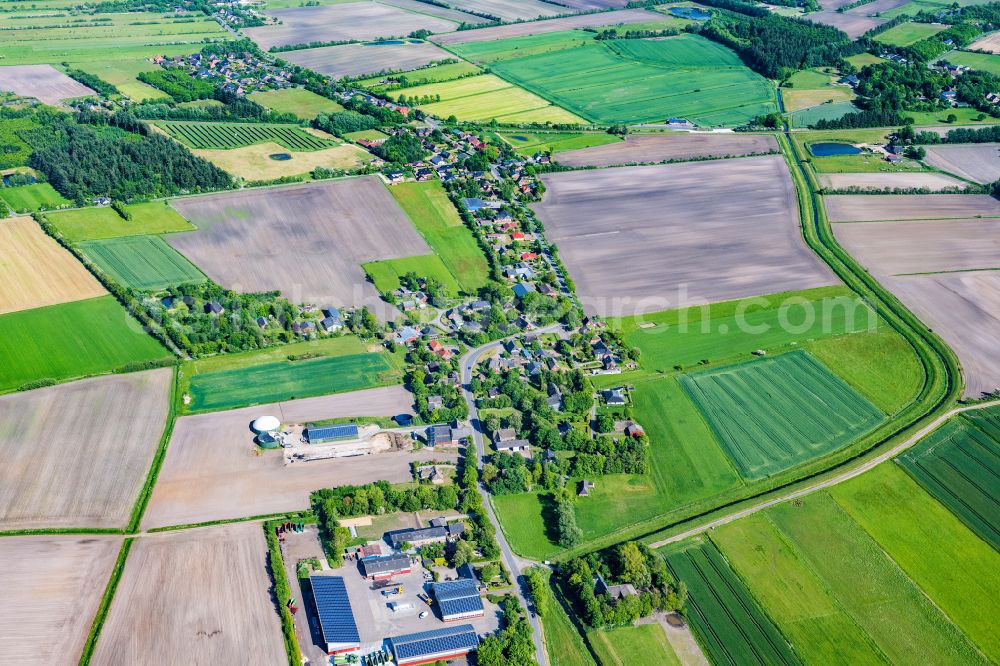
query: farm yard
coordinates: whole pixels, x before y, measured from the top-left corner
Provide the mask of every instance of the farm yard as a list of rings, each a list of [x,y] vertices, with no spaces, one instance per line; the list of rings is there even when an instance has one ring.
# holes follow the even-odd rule
[[[795,351],[780,355],[683,375],[680,382],[704,415],[729,456],[744,478],[753,480],[785,470],[836,450],[883,423],[885,415],[806,351]]]
[[[822,187],[834,190],[847,190],[852,187],[861,190],[871,190],[925,188],[930,191],[939,191],[947,188],[966,189],[970,184],[942,173],[924,172],[891,172],[883,173],[871,172],[851,173],[820,173],[815,175]]]
[[[121,662],[138,663],[150,660],[150,655],[169,663],[226,663],[239,653],[241,662],[262,666],[280,663],[286,659],[279,620],[270,589],[272,584],[267,573],[267,548],[261,524],[244,524],[138,537],[132,547],[121,580],[93,656],[93,663],[106,664]]]
[[[434,33],[449,32],[458,27],[457,23],[425,14],[420,14],[373,2],[352,2],[323,6],[310,6],[271,10],[266,13],[280,20],[280,24],[246,28],[242,31],[257,43],[262,49],[267,50],[274,46],[305,44],[316,41],[374,40],[385,37],[403,37],[417,30],[428,30]]]
[[[310,492],[319,488],[345,484],[360,484],[383,479],[395,484],[412,481],[410,461],[454,460],[456,454],[426,449],[415,452],[392,451],[350,458],[332,458],[285,465],[282,450],[260,451],[254,442],[249,425],[255,418],[267,414],[277,416],[285,425],[341,417],[388,416],[412,412],[412,397],[403,387],[386,387],[228,411],[182,417],[177,420],[164,463],[142,522],[144,529],[303,510],[308,507]]]
[[[939,194],[931,196],[921,195],[837,195],[825,197],[826,210],[832,222],[846,222],[953,219],[981,217],[1000,217],[1000,202],[988,195]]]
[[[939,169],[982,184],[992,183],[1000,179],[1000,144],[994,143],[985,144],[926,146],[927,156],[925,162]]]
[[[575,167],[600,167],[617,166],[632,163],[650,163],[706,157],[736,157],[756,153],[778,152],[777,141],[769,135],[735,134],[695,134],[687,133],[665,134],[641,134],[631,133],[622,141],[600,146],[562,152],[555,158],[559,164]]]
[[[262,143],[275,143],[294,151],[313,151],[335,146],[338,142],[332,139],[325,139],[304,130],[297,125],[234,123],[171,122],[159,122],[160,127],[169,134],[192,148],[225,150],[239,148]]]
[[[433,36],[432,41],[445,46],[497,40],[608,25],[625,25],[665,20],[663,14],[642,9],[628,9],[613,12],[585,14],[533,22],[526,22],[453,32]]]
[[[248,97],[252,100],[278,113],[291,113],[303,120],[310,120],[322,113],[330,113],[342,111],[343,107],[334,101],[303,88],[287,88],[277,90],[251,93]]]
[[[4,470],[0,493],[0,530],[48,528],[124,528],[165,428],[172,374],[168,368],[139,373],[95,378],[0,397],[0,454]]]
[[[899,458],[898,462],[930,493],[987,542],[1000,550],[1000,490],[994,480],[1000,472],[1000,458],[997,454],[1000,443],[1000,410],[993,408],[955,417]]]
[[[648,40],[620,40],[580,42],[580,35],[572,32],[546,36],[552,40],[549,52],[523,56],[519,48],[522,39],[531,44],[535,37],[510,39],[488,46],[488,61],[493,72],[591,121],[605,123],[663,121],[668,117],[684,117],[698,124],[711,126],[741,124],[753,117],[776,110],[775,92],[772,84],[746,67],[731,50],[699,36],[688,35]],[[483,44],[451,45],[453,51],[474,62],[481,62],[485,53]],[[497,53],[502,46],[508,50]]]
[[[199,228],[194,232],[172,235],[166,240],[220,285],[247,291],[280,291],[292,301],[358,306],[366,305],[381,313],[384,306],[373,286],[366,282],[361,264],[369,261],[427,254],[431,250],[380,180],[370,176],[312,184],[184,198],[171,202],[176,209]]]
[[[415,42],[405,41],[398,43],[385,43],[351,44],[292,51],[282,54],[282,59],[335,78],[361,76],[383,72],[417,69],[433,62],[450,58],[450,54],[430,42]]]
[[[6,663],[33,666],[69,665],[78,663],[93,619],[97,612],[106,583],[110,576],[122,543],[122,536],[39,535],[35,536],[10,536],[0,539],[0,561],[4,562],[0,577],[0,586],[4,591],[0,604],[0,653]]]
[[[585,309],[603,315],[624,316],[716,301],[833,284],[834,277],[801,242],[794,193],[784,160],[779,155],[683,164],[555,173],[541,176],[547,190],[542,202],[533,206],[545,226],[549,240],[557,245]],[[670,209],[673,214],[665,220],[660,211]]]
[[[30,217],[19,217],[0,221],[0,244],[5,250],[0,256],[0,284],[4,285],[0,292],[0,314],[97,297],[107,293],[101,285],[77,260],[74,256],[45,234],[39,225]]]
[[[0,315],[0,357],[6,361],[0,369],[0,394],[43,380],[60,381],[116,371],[130,364],[165,360],[171,357],[165,348],[145,333],[111,295]]]
[[[200,271],[158,236],[132,236],[114,239],[87,241],[80,244],[85,254],[99,267],[119,283],[133,289],[157,291],[172,285],[205,281],[205,277]]]
[[[49,65],[16,65],[14,66],[0,66],[0,90],[13,92],[22,97],[33,97],[47,104],[56,105],[63,100],[96,94],[92,90]]]
[[[191,231],[195,228],[164,201],[133,204],[125,207],[132,219],[126,220],[113,209],[109,207],[92,207],[46,213],[46,219],[67,239],[74,242],[140,235]]]

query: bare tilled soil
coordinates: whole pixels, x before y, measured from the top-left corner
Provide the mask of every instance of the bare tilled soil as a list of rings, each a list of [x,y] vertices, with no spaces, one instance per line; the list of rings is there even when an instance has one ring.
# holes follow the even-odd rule
[[[663,14],[640,9],[631,9],[619,11],[589,14],[505,25],[471,30],[457,31],[432,37],[432,41],[445,45],[501,39],[598,26],[638,23],[664,20]]]
[[[985,143],[982,144],[927,146],[926,162],[940,169],[970,180],[984,184],[996,182],[1000,177],[1000,143]]]
[[[817,174],[820,184],[824,187],[839,190],[844,190],[852,187],[879,190],[899,188],[925,188],[931,191],[937,191],[946,188],[966,188],[968,183],[944,174],[924,172],[897,172],[893,173],[825,173]]]
[[[576,167],[591,166],[604,167],[636,163],[647,163],[698,157],[735,157],[750,154],[778,151],[776,139],[771,135],[678,133],[674,134],[631,134],[623,141],[605,145],[557,153],[554,161],[564,165]]]
[[[0,66],[0,90],[13,92],[23,97],[34,97],[45,103],[54,105],[65,99],[94,95],[95,91],[48,65]]]
[[[353,44],[292,51],[282,55],[285,60],[335,78],[375,74],[385,71],[401,71],[419,68],[433,62],[451,57],[449,53],[430,43],[385,44]]]
[[[824,198],[827,212],[831,221],[840,222],[935,219],[955,219],[979,217],[1000,217],[1000,201],[988,195],[940,194],[936,195],[832,195]]]

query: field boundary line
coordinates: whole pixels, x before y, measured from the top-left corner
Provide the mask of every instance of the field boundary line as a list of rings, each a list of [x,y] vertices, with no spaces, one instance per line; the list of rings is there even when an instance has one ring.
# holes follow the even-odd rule
[[[152,461],[143,486],[133,506],[133,510],[126,528],[126,533],[133,534],[137,532],[139,524],[147,507],[164,460],[177,418],[176,404],[177,400],[179,366],[175,364],[172,369],[171,386],[168,405],[168,413],[157,449]]]
[[[116,590],[124,570],[125,564],[133,542],[133,538],[126,538],[123,543],[118,555],[115,565],[106,587],[79,660],[79,666],[87,666],[90,662],[97,645],[98,639],[111,607]]]

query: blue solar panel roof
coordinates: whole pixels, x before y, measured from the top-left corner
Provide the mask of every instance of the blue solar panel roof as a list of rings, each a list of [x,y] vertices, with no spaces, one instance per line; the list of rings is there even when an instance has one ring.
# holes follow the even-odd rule
[[[440,607],[442,616],[446,618],[455,615],[483,611],[484,607],[475,581],[470,579],[461,579],[433,584],[434,595]]]
[[[338,576],[313,576],[309,577],[324,639],[327,643],[355,643],[360,641],[358,631],[343,578]]]
[[[475,648],[478,644],[478,637],[472,625],[462,625],[412,634],[391,638],[390,642],[397,659],[409,659],[415,657],[465,649],[470,650]]]
[[[341,424],[340,425],[326,426],[308,428],[306,432],[307,437],[311,440],[325,439],[330,438],[340,438],[357,437],[359,433],[357,424]]]

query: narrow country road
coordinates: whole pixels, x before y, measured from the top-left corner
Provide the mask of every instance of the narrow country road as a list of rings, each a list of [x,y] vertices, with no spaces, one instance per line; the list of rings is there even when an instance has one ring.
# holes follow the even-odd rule
[[[522,560],[515,555],[510,548],[494,510],[490,494],[481,483],[478,489],[482,497],[483,504],[491,521],[496,529],[496,539],[500,548],[505,565],[515,580],[514,588],[521,602],[528,611],[528,619],[532,627],[537,661],[542,666],[547,666],[548,662],[543,640],[541,627],[537,617],[531,609],[527,587],[522,574]],[[469,407],[469,418],[473,431],[473,438],[477,453],[477,466],[481,468],[487,452],[481,424],[471,388],[472,371],[478,361],[486,353],[500,348],[506,342],[519,336],[511,336],[487,344],[469,351],[461,359],[461,378],[463,395]],[[535,334],[541,334],[558,332],[563,328],[559,323],[535,330]]]
[[[1000,399],[982,403],[953,409],[940,416],[903,442],[854,468],[828,479],[816,482],[794,491],[735,512],[662,540],[649,544],[650,549],[656,549],[697,535],[716,527],[721,526],[784,502],[805,496],[817,491],[831,487],[856,477],[897,456],[917,443],[936,429],[948,419],[960,413],[1000,405]]]

